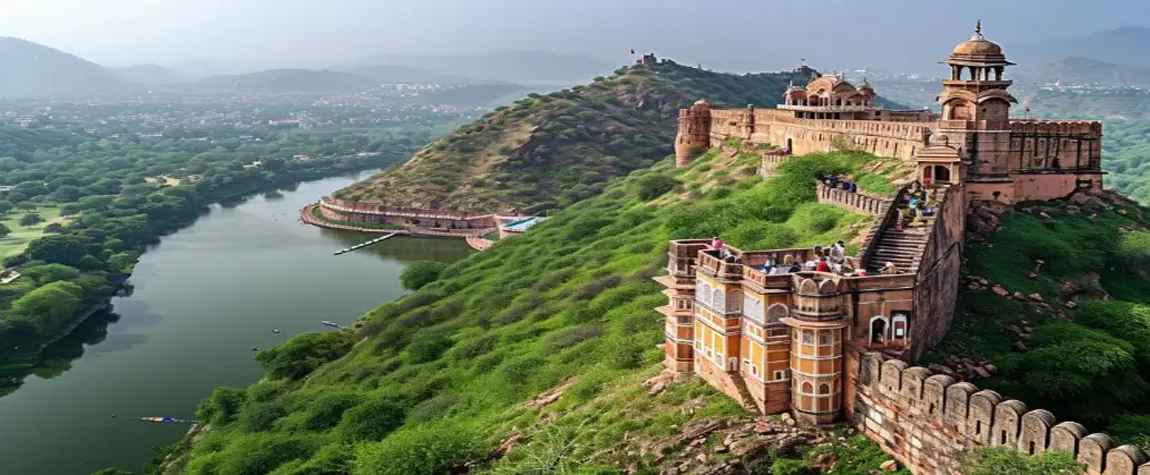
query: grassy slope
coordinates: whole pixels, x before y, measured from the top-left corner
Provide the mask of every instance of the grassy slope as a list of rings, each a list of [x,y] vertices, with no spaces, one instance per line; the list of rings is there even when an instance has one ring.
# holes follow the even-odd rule
[[[994,377],[976,384],[1023,401],[1030,407],[1050,410],[1061,420],[1076,420],[1095,430],[1107,430],[1127,443],[1139,443],[1150,450],[1150,365],[1150,233],[1145,232],[1150,223],[1150,210],[1126,202],[1107,210],[1077,209],[1064,203],[1021,203],[1002,214],[1000,230],[983,243],[968,244],[967,273],[1001,285],[1006,291],[1041,295],[1044,303],[1024,302],[999,296],[988,290],[963,289],[953,327],[936,351],[924,358],[929,362],[941,362],[947,354],[988,361],[1000,369]],[[1068,281],[1081,290],[1072,295],[1062,290]],[[1029,277],[1039,259],[1045,262],[1035,278]],[[1074,309],[1066,309],[1065,301],[1076,300]],[[1090,273],[1098,275],[1097,283],[1091,283]]]
[[[13,210],[1,218],[0,222],[13,231],[7,236],[0,238],[0,260],[22,253],[30,242],[45,235],[44,231],[45,225],[63,221],[59,214],[59,207],[42,207],[30,212],[39,214],[45,221],[28,227],[19,224],[21,218],[30,211],[22,210]]]
[[[678,110],[703,97],[717,106],[742,107],[751,104],[774,106],[782,96],[791,76],[740,76],[669,64],[621,68],[615,76],[597,79],[593,84],[546,95],[534,94],[462,128],[423,149],[403,165],[336,193],[341,198],[416,207],[439,206],[447,209],[497,211],[556,208],[596,195],[609,179],[642,168],[646,168],[671,152]]]
[[[545,441],[550,433],[574,426],[586,428],[559,453],[553,444],[538,442],[480,469],[522,474],[546,452],[578,465],[636,466],[650,471],[666,463],[640,447],[701,420],[746,418],[733,402],[694,380],[675,386],[656,398],[646,399],[637,383],[659,371],[663,323],[654,308],[667,302],[660,286],[649,279],[664,272],[667,239],[719,234],[735,245],[751,247],[765,244],[810,245],[852,235],[864,226],[859,216],[814,202],[814,176],[860,169],[874,158],[864,155],[807,156],[790,161],[778,178],[765,182],[752,174],[748,157],[727,157],[713,152],[687,170],[671,170],[668,160],[609,185],[600,195],[561,212],[526,235],[497,243],[492,249],[450,266],[439,280],[398,301],[381,306],[365,317],[349,352],[306,377],[296,372],[292,378],[270,377],[239,393],[221,389],[202,405],[197,417],[213,426],[193,448],[186,474],[244,473],[241,468],[280,475],[314,473],[418,473],[482,456],[510,432],[524,432]],[[338,333],[296,337],[279,352],[292,355],[279,368],[287,373],[341,355]],[[575,382],[554,406],[543,412],[521,404],[567,381]],[[883,460],[860,440],[855,455],[864,474]],[[672,445],[663,450],[673,453],[684,448]],[[380,429],[365,435],[362,426]]]

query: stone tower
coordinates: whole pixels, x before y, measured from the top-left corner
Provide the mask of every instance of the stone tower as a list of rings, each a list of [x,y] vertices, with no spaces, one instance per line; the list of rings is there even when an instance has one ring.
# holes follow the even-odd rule
[[[796,419],[818,424],[830,423],[839,418],[842,407],[843,363],[843,337],[849,322],[844,313],[843,297],[839,284],[841,277],[831,274],[817,273],[815,278],[794,275],[795,285],[794,303],[789,316],[781,320],[791,328],[791,406]]]
[[[678,131],[675,144],[676,160],[676,167],[682,167],[689,164],[710,146],[711,113],[710,104],[700,99],[690,109],[681,109],[678,124]]]
[[[990,183],[1000,181],[1009,182],[1010,119],[1009,114],[1011,104],[1018,101],[1006,90],[1013,82],[1003,79],[1004,68],[1015,64],[1006,60],[1001,47],[983,37],[979,20],[970,39],[957,45],[950,56],[941,62],[951,67],[951,78],[942,82],[944,87],[937,100],[942,106],[942,115],[937,132],[950,145],[957,148],[967,166],[970,179]]]

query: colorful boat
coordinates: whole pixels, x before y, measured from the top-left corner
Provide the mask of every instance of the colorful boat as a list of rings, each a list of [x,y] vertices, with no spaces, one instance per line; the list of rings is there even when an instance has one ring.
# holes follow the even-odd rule
[[[168,423],[187,422],[185,421],[170,417],[142,417],[139,419],[146,422],[163,423]]]

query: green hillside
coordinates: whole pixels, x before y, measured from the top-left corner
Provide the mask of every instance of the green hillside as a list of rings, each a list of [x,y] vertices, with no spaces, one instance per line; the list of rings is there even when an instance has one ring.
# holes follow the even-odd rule
[[[1110,174],[1106,179],[1107,186],[1110,186],[1144,204],[1150,204],[1150,120],[1124,120],[1120,121],[1108,121],[1104,124],[1103,157],[1103,166]]]
[[[562,468],[567,473],[619,473],[617,467],[632,467],[646,474],[677,463],[701,465],[735,462],[751,467],[805,467],[819,452],[837,452],[841,473],[868,473],[887,459],[872,443],[854,437],[843,444],[813,444],[817,431],[777,450],[765,447],[698,458],[698,445],[687,447],[692,429],[717,424],[704,450],[709,454],[726,436],[754,424],[739,405],[687,374],[656,391],[642,382],[660,373],[664,320],[654,309],[667,301],[651,278],[664,272],[668,239],[718,234],[736,246],[801,246],[852,238],[868,226],[863,216],[816,203],[813,182],[818,175],[858,170],[875,158],[868,155],[824,155],[795,158],[782,167],[780,177],[766,182],[753,174],[759,157],[751,154],[729,157],[712,152],[688,169],[672,169],[669,160],[612,183],[599,195],[560,212],[525,236],[500,242],[489,250],[442,269],[427,266],[403,280],[435,279],[409,296],[369,312],[353,331],[301,335],[257,356],[267,372],[265,379],[247,389],[219,388],[197,410],[197,419],[211,424],[189,451],[184,444],[165,473],[214,474],[248,473],[299,474],[433,474],[473,461],[472,473],[545,473]],[[505,457],[486,457],[507,437],[513,438]],[[751,434],[737,439],[743,442],[772,439]]]
[[[947,363],[960,371],[973,365],[992,364],[997,370],[990,379],[975,383],[981,388],[998,390],[1003,395],[1022,400],[1028,407],[1048,409],[1061,421],[1074,420],[1094,431],[1106,431],[1123,443],[1134,443],[1150,450],[1150,326],[1150,211],[1116,195],[1097,197],[1072,198],[1069,202],[1032,202],[999,209],[981,208],[971,216],[974,229],[998,228],[982,242],[968,243],[964,285],[952,329],[934,353],[923,358],[928,362]]]
[[[591,84],[545,95],[532,94],[475,122],[428,146],[403,165],[336,193],[339,198],[403,206],[490,211],[535,211],[558,208],[598,194],[610,179],[649,166],[672,152],[678,110],[703,97],[720,107],[744,107],[748,104],[776,105],[792,77],[788,75],[736,75],[716,73],[670,63],[622,68],[609,78],[598,78]]]

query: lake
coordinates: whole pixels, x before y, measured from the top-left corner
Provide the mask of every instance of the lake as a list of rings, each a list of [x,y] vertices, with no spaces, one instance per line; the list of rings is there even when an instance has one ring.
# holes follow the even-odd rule
[[[330,331],[320,320],[349,324],[378,305],[405,294],[397,278],[408,263],[420,260],[456,261],[470,252],[462,240],[396,238],[338,257],[332,253],[376,235],[313,228],[298,222],[298,209],[368,175],[362,174],[307,182],[290,189],[216,205],[192,226],[166,237],[142,257],[132,277],[133,294],[112,300],[113,310],[96,314],[67,338],[46,349],[45,363],[16,390],[0,399],[0,474],[55,475],[86,474],[110,466],[138,472],[154,446],[175,442],[189,427],[185,424],[156,424],[139,421],[138,417],[161,416],[193,419],[195,406],[218,386],[247,386],[263,375],[251,348],[268,348],[303,332]]]

